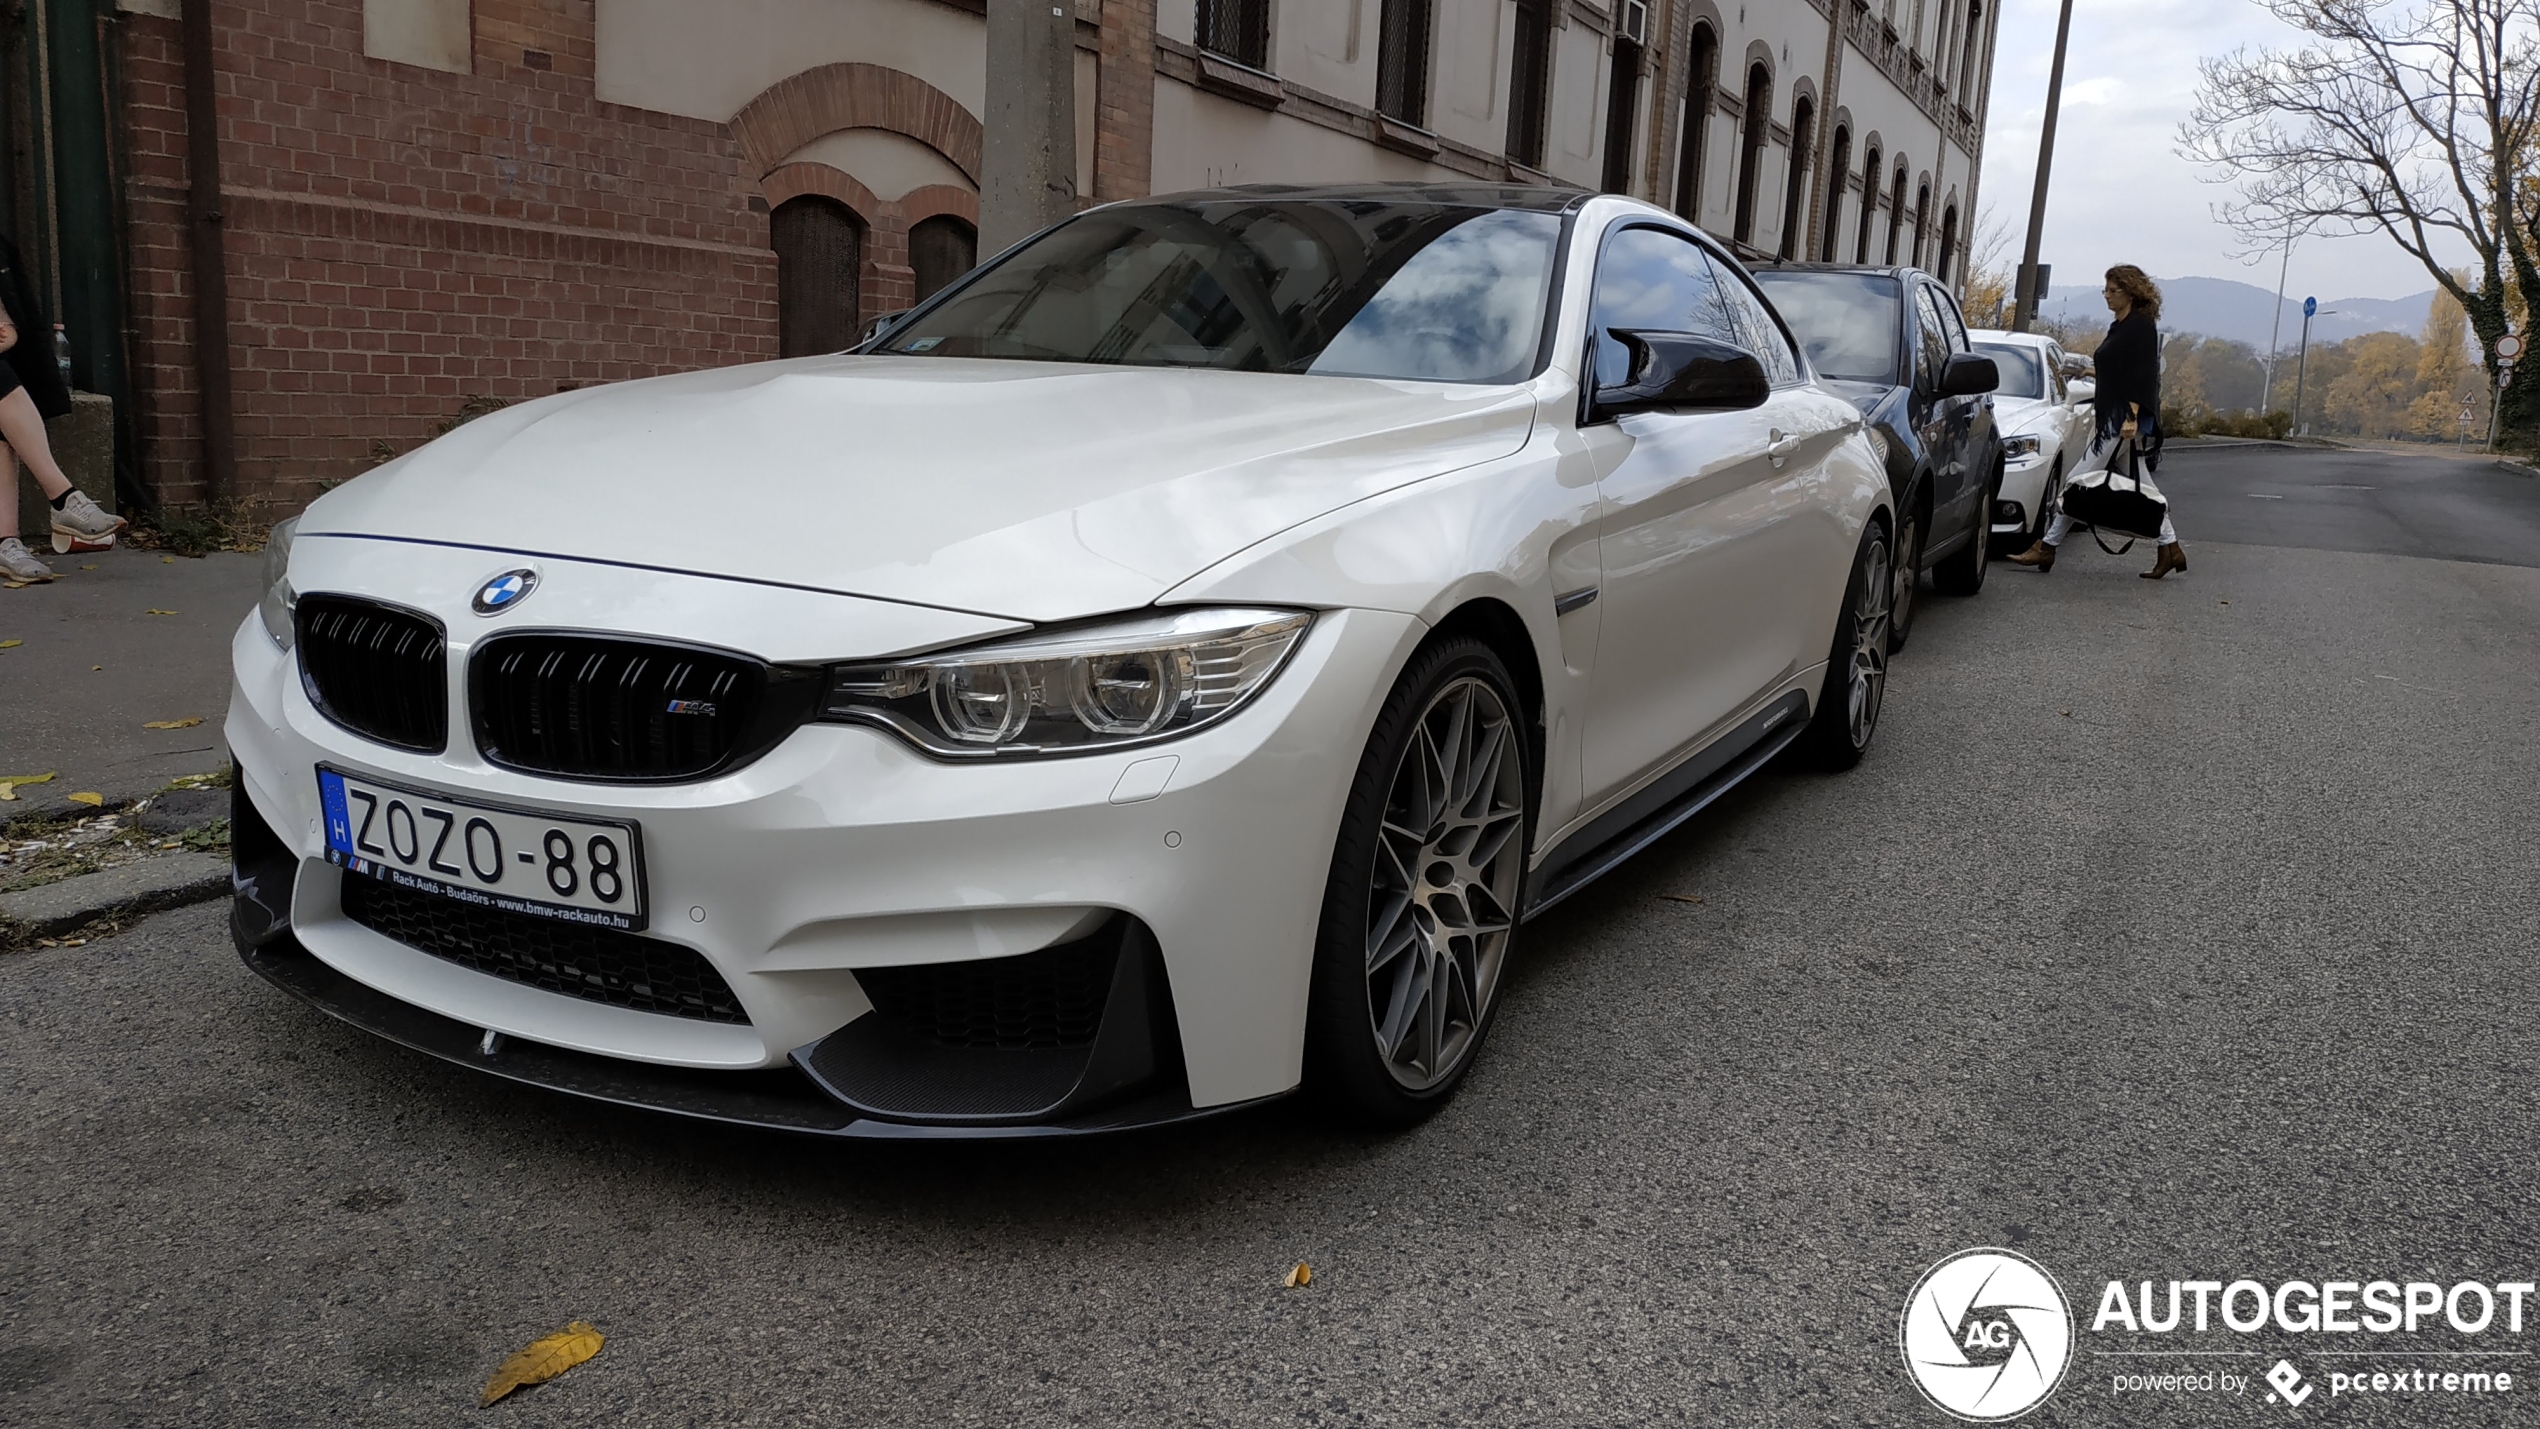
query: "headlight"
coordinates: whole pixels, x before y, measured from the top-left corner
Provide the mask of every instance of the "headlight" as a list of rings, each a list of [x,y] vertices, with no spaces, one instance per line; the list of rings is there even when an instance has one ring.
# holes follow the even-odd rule
[[[1176,738],[1223,719],[1268,684],[1312,623],[1308,613],[1263,609],[1196,609],[1155,613],[1098,626],[888,663],[835,668],[821,719],[882,724],[933,754],[956,757],[1009,757],[1093,752]]]
[[[282,650],[289,651],[293,644],[293,607],[296,595],[289,583],[287,573],[299,517],[293,517],[275,525],[270,532],[265,550],[264,575],[265,590],[260,605],[260,614],[270,636]]]
[[[2042,437],[2035,435],[2019,435],[2006,438],[2003,443],[2006,457],[2012,459],[2032,458],[2038,455],[2042,448]]]

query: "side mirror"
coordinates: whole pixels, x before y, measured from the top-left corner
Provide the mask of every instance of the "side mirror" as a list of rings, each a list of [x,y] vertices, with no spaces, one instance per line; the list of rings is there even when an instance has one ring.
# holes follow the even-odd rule
[[[2076,407],[2087,407],[2095,401],[2095,380],[2085,378],[2073,380],[2068,383],[2067,390],[2071,404]]]
[[[863,348],[870,344],[911,310],[901,309],[880,314],[865,326],[854,344],[847,350],[852,352]]]
[[[1609,334],[1631,350],[1630,380],[1597,388],[1592,401],[1592,415],[1601,418],[1651,411],[1749,410],[1768,401],[1772,385],[1759,359],[1748,351],[1719,339],[1687,332],[1613,329]]]
[[[1970,396],[1994,392],[2000,385],[1998,368],[1993,359],[1972,354],[1957,354],[1950,357],[1942,373],[1939,395],[1945,397]]]

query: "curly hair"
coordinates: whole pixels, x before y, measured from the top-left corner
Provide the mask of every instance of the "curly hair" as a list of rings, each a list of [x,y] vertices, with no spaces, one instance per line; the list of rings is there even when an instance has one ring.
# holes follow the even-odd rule
[[[2121,264],[2107,270],[2106,281],[2124,293],[2132,306],[2157,322],[2161,314],[2162,298],[2159,288],[2143,270],[2131,264]]]

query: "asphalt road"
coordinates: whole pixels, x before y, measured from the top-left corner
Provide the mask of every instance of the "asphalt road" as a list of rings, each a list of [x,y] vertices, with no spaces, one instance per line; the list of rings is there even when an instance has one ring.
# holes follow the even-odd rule
[[[2055,1272],[2084,1327],[2110,1278],[2532,1280],[2540,1262],[2534,791],[2540,784],[2532,526],[2540,483],[2432,460],[2252,449],[2178,455],[2166,474],[2193,567],[2155,586],[2081,542],[2044,578],[2002,566],[1977,600],[1929,599],[1870,760],[1846,777],[1772,773],[1531,930],[1483,1067],[1458,1101],[1425,1127],[1389,1138],[1330,1131],[1293,1106],[1167,1135],[1062,1147],[844,1148],[708,1130],[517,1091],[370,1041],[267,989],[238,967],[213,908],[165,916],[104,944],[0,962],[0,1420],[12,1424],[1943,1425],[1900,1368],[1898,1315],[1921,1270],[1962,1247],[2013,1244]],[[2292,1417],[2256,1384],[2237,1396],[2117,1398],[2117,1334],[2093,1337],[2033,1424],[2527,1424],[2533,1387],[2486,1400],[2316,1399]],[[484,1412],[473,1393],[506,1352],[577,1317],[610,1336],[598,1359]],[[2220,1336],[2250,1380],[2283,1353],[2320,1377],[2319,1336]]]

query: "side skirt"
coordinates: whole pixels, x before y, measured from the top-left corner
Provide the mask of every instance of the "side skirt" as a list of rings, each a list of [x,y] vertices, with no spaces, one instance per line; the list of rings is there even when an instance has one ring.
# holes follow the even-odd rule
[[[1804,732],[1809,721],[1806,695],[1791,691],[1645,789],[1563,841],[1529,876],[1519,921],[1533,920],[1687,821],[1779,754]]]

